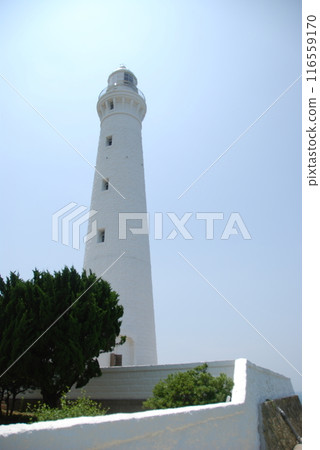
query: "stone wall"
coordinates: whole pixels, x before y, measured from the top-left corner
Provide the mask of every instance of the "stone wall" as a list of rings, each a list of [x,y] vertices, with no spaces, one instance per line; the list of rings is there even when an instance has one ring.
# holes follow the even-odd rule
[[[262,449],[276,449],[280,450],[293,449],[298,441],[296,434],[301,437],[302,435],[302,410],[300,401],[298,396],[293,396],[282,399],[269,400],[261,404],[262,445]],[[278,406],[285,414],[285,419],[277,408]]]

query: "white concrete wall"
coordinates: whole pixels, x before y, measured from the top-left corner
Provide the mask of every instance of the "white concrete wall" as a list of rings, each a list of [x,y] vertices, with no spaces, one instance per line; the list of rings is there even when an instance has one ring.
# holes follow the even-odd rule
[[[153,366],[134,366],[122,367],[102,368],[102,376],[91,379],[85,387],[86,394],[92,399],[105,400],[111,399],[116,400],[132,400],[130,399],[144,400],[151,396],[153,388],[158,381],[165,378],[170,374],[180,371],[186,371],[204,363],[202,362],[197,363],[157,365]],[[214,376],[218,376],[223,373],[232,378],[234,374],[234,360],[222,361],[208,362],[208,371]],[[42,399],[38,390],[22,396],[27,399]],[[68,395],[69,399],[77,398],[81,393],[80,389],[73,388]]]
[[[30,449],[34,450],[51,449],[131,449],[141,450],[162,449],[222,449],[226,450],[253,449],[259,449],[260,443],[258,428],[258,405],[267,398],[272,399],[293,395],[293,390],[289,379],[265,369],[258,367],[244,359],[235,360],[234,371],[234,380],[235,384],[231,402],[212,405],[197,406],[129,414],[119,414],[89,418],[67,419],[54,422],[45,422],[28,425],[20,424],[0,427],[0,449]]]
[[[290,379],[279,374],[255,365],[245,359],[239,359],[235,361],[234,383],[235,383],[232,396],[232,403],[238,403],[242,405],[246,420],[245,426],[250,437],[250,446],[242,448],[251,449],[260,449],[261,439],[262,434],[259,431],[259,415],[260,417],[259,405],[267,399],[271,399],[282,398],[294,395],[294,391]]]
[[[186,371],[203,363],[192,363],[190,364],[176,364],[152,366],[120,367],[106,368],[102,370],[102,376],[91,380],[85,387],[87,395],[94,399],[146,399],[152,395],[153,388],[158,381],[165,378],[170,374],[179,371]],[[234,365],[234,361],[224,361],[220,362],[212,362],[208,363],[208,370],[213,376],[217,376],[221,373],[225,373],[229,376],[233,378]],[[73,389],[70,393],[70,398],[76,398],[79,394],[79,389]]]
[[[223,405],[199,406],[151,412],[128,414],[118,414],[111,416],[92,418],[68,419],[52,422],[29,425],[7,426],[7,430],[0,431],[0,443],[2,450],[9,449],[15,450],[22,449],[43,450],[70,449],[78,450],[91,449],[134,449],[138,450],[163,449],[224,449],[229,450],[250,449],[250,435],[247,431],[245,414],[240,405],[232,405]]]

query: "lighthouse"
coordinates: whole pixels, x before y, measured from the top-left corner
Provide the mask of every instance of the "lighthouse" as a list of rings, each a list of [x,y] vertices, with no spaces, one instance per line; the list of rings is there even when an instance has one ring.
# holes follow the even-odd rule
[[[126,336],[125,344],[116,346],[113,352],[100,355],[99,362],[102,367],[117,365],[129,366],[136,365],[150,365],[157,364],[157,358],[154,313],[145,187],[141,130],[146,111],[145,97],[137,87],[137,79],[133,73],[122,65],[109,76],[108,85],[99,95],[97,105],[101,126],[91,202],[91,210],[98,212],[90,219],[89,230],[96,230],[95,236],[86,242],[84,265],[86,272],[90,270],[110,283],[111,287],[119,294],[119,302],[124,308],[121,329],[121,336]]]

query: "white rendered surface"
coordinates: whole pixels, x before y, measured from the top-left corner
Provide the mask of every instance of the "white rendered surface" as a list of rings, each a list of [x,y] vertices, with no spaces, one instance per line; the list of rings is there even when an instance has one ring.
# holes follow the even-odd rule
[[[114,353],[121,354],[123,365],[137,365],[157,364],[157,358],[149,245],[149,238],[147,234],[131,234],[129,227],[141,228],[141,220],[128,221],[126,239],[119,239],[119,213],[146,213],[146,201],[141,132],[141,123],[147,110],[144,98],[136,88],[136,77],[129,71],[121,67],[110,75],[108,88],[100,94],[97,106],[98,113],[101,121],[101,127],[91,204],[91,209],[99,212],[91,220],[97,220],[97,229],[105,231],[105,242],[98,242],[98,237],[89,240],[86,245],[84,269],[90,269],[98,276],[102,276],[120,296],[120,302],[124,307],[124,315],[120,334],[127,336],[127,344],[115,348]],[[110,355],[105,354],[100,356],[100,367],[109,367]],[[121,82],[125,72],[133,76],[133,84]],[[103,179],[109,180],[109,190],[103,189]],[[112,145],[106,145],[106,138],[112,136]]]

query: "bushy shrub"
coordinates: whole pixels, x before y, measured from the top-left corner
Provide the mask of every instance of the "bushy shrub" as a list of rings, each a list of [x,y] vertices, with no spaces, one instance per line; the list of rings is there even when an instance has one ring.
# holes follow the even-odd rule
[[[222,373],[218,377],[214,377],[207,371],[208,365],[204,364],[188,371],[171,374],[164,380],[160,380],[153,389],[153,396],[143,403],[144,409],[156,409],[173,408],[194,405],[199,405],[225,402],[228,396],[231,396],[231,391],[233,387],[233,380]]]
[[[29,405],[26,410],[34,415],[34,421],[45,421],[62,419],[67,418],[71,418],[85,416],[92,416],[105,415],[109,409],[103,408],[100,404],[93,400],[87,397],[82,392],[82,396],[75,400],[67,400],[66,395],[63,395],[61,399],[61,404],[60,408],[51,408],[47,405],[40,402],[33,406]]]

